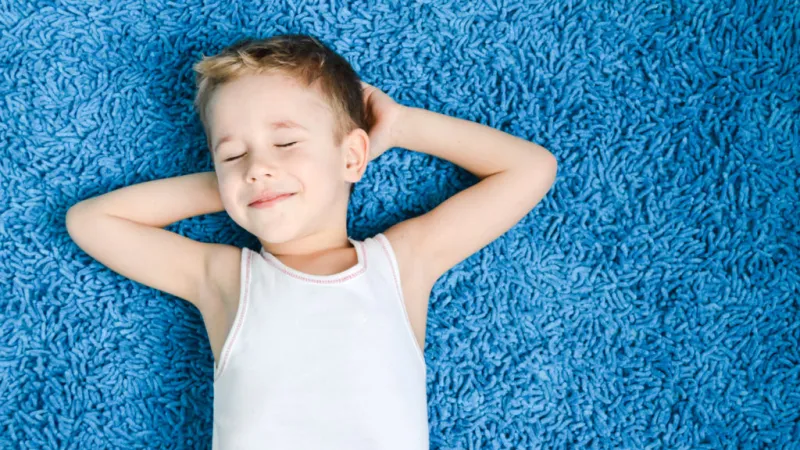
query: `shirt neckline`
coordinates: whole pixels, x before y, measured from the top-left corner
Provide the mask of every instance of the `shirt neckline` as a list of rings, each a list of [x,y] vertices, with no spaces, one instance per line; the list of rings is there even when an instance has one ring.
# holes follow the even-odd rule
[[[348,237],[348,240],[354,245],[357,255],[357,263],[353,266],[338,273],[327,275],[318,275],[306,273],[293,268],[286,265],[273,255],[265,250],[262,245],[260,253],[265,259],[287,275],[306,281],[327,283],[334,282],[342,282],[359,275],[365,271],[366,264],[363,246],[363,242]]]

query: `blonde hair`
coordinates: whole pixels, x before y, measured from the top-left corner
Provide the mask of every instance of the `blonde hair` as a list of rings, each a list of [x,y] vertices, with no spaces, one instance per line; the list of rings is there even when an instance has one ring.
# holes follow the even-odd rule
[[[250,74],[281,74],[289,77],[306,87],[315,89],[331,109],[334,120],[333,136],[335,145],[339,146],[346,135],[359,127],[368,132],[363,102],[363,94],[359,76],[345,59],[313,36],[302,34],[277,35],[264,39],[244,38],[212,56],[202,56],[201,60],[193,65],[197,90],[194,106],[199,115],[206,137],[208,147],[211,148],[209,128],[206,111],[210,97],[220,85]]]

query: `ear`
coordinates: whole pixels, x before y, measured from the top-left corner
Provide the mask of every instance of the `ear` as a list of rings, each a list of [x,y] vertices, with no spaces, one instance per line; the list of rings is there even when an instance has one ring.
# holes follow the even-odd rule
[[[363,129],[357,128],[347,135],[343,141],[342,146],[343,166],[343,180],[355,183],[361,179],[366,169],[369,158],[369,136]]]

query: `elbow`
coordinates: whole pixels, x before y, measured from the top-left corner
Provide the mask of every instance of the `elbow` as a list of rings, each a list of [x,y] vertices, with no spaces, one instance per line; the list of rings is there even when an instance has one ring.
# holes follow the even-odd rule
[[[558,165],[556,157],[546,149],[540,146],[536,145],[536,151],[533,152],[527,166],[531,168],[538,173],[551,172],[554,178],[557,173]]]
[[[557,160],[554,154],[548,150],[542,147],[541,148],[541,153],[543,158],[548,161],[548,163],[552,165],[553,170],[557,170],[557,164],[558,166]]]
[[[558,164],[556,157],[552,153],[545,149],[543,149],[542,158],[544,162],[541,163],[541,165],[548,168],[552,173],[554,180],[557,174]]]
[[[76,223],[81,213],[81,209],[80,204],[75,204],[67,210],[65,218],[65,225],[68,233],[74,241],[74,232],[76,229]]]
[[[65,218],[65,225],[69,235],[72,237],[80,225],[84,218],[91,214],[90,209],[86,203],[82,201],[75,204],[68,209]]]
[[[530,170],[533,174],[528,176],[536,180],[537,184],[545,186],[549,189],[554,185],[557,177],[558,163],[554,155],[544,149],[535,156],[533,162],[529,164]]]

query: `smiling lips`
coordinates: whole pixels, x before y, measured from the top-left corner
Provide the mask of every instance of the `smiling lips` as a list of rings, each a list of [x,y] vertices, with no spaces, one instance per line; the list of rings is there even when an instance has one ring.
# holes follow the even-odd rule
[[[259,208],[268,207],[273,205],[294,195],[294,193],[273,193],[262,196],[248,205],[248,206]]]

